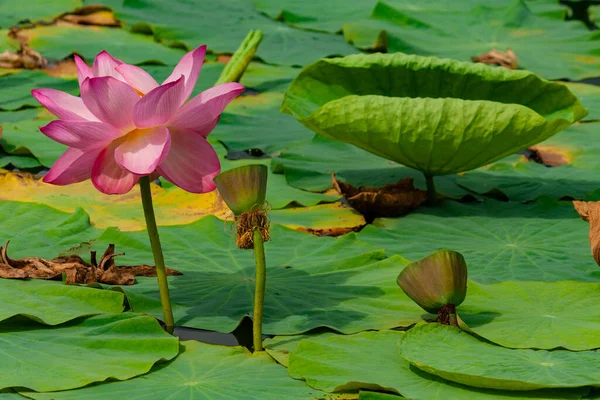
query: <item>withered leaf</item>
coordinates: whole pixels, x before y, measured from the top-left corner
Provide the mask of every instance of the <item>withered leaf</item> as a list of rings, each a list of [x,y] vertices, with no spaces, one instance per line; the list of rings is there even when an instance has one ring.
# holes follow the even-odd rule
[[[420,205],[427,200],[427,192],[414,187],[412,178],[404,178],[393,184],[389,184],[379,188],[362,186],[357,188],[353,186],[337,180],[334,173],[332,179],[333,186],[347,201],[353,208],[365,216],[367,219],[381,217],[398,217],[406,214]]]
[[[77,9],[73,12],[62,15],[60,19],[70,22],[83,25],[109,26],[114,27],[119,27],[120,25],[116,19],[114,14],[108,7],[100,5],[87,5]]]
[[[494,49],[486,53],[484,53],[479,56],[475,56],[471,57],[472,61],[478,63],[493,64],[498,65],[505,68],[512,69],[517,69],[519,65],[519,61],[517,56],[512,49],[509,48],[504,52]]]
[[[110,244],[98,263],[95,252],[91,251],[91,263],[87,262],[77,255],[62,256],[49,260],[38,257],[29,257],[16,260],[9,257],[7,251],[9,242],[4,246],[0,247],[0,278],[17,279],[24,279],[29,278],[50,280],[55,279],[62,279],[64,272],[66,284],[90,284],[95,282],[114,285],[134,285],[136,276],[156,276],[156,268],[148,265],[126,266],[116,266],[114,258],[121,255],[114,252],[114,245]],[[181,272],[167,268],[167,275],[182,275]]]
[[[37,69],[46,67],[48,63],[45,57],[28,46],[22,44],[20,50],[16,52],[13,52],[6,50],[0,54],[0,68],[14,68]]]
[[[569,163],[569,157],[566,153],[562,152],[560,148],[545,145],[536,145],[529,148],[532,154],[527,158],[535,162],[543,164],[547,166],[554,167],[565,165]]]
[[[597,264],[600,266],[600,201],[596,202],[573,201],[574,208],[579,214],[583,220],[589,222],[590,227],[589,232],[589,239],[592,255]]]

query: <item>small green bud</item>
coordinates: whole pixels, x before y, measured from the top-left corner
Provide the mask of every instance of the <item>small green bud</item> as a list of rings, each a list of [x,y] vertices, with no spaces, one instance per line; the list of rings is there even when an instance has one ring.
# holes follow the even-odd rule
[[[430,313],[436,314],[446,305],[458,306],[465,300],[467,285],[467,266],[463,256],[457,251],[445,250],[439,250],[424,258],[408,265],[399,275],[397,281],[399,285],[409,297],[425,310]]]
[[[265,202],[268,168],[264,165],[253,165],[247,165],[235,168],[222,172],[213,179],[221,196],[236,217],[243,213],[263,206]]]

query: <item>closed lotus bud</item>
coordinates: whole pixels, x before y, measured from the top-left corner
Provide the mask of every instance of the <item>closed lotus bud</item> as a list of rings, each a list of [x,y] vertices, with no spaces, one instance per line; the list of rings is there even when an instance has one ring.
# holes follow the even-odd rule
[[[238,216],[247,211],[257,208],[262,207],[265,202],[268,168],[264,165],[247,165],[234,168],[221,173],[214,178],[214,181],[222,198],[235,215]]]
[[[440,315],[440,322],[444,323],[448,316],[455,314],[454,308],[460,305],[466,297],[467,281],[467,267],[463,256],[457,251],[445,250],[439,250],[424,258],[408,265],[399,275],[397,281],[400,286],[408,296],[427,312]]]

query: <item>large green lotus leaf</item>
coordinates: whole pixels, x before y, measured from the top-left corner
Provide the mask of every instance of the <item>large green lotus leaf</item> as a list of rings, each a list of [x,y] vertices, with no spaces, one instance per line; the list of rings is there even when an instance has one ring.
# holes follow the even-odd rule
[[[364,391],[360,391],[358,400],[395,400],[402,397],[399,396],[385,393],[377,392]]]
[[[191,98],[203,91],[213,86],[219,77],[225,66],[225,64],[216,62],[206,61],[203,65],[196,84],[190,98]],[[168,66],[151,64],[139,66],[149,73],[160,83],[164,81],[173,71],[173,66],[171,65]],[[89,61],[92,62],[93,58],[90,58]]]
[[[439,324],[422,324],[408,331],[399,341],[399,347],[402,357],[421,370],[455,382],[475,387],[508,390],[530,390],[546,388],[571,388],[587,386],[596,386],[600,384],[600,353],[593,351],[572,352],[565,350],[557,350],[553,351],[525,349],[509,349],[482,341],[458,328]],[[289,366],[293,365],[291,357]]]
[[[56,325],[83,316],[106,313],[118,313],[124,310],[124,297],[122,293],[79,286],[65,285],[60,282],[35,280],[28,281],[22,280],[0,279],[0,301],[3,305],[0,315],[0,321],[19,315],[23,316],[38,322],[50,325]]]
[[[295,352],[300,341],[306,339],[323,338],[338,335],[332,331],[325,331],[321,333],[309,333],[301,335],[285,336],[275,336],[264,340],[263,343],[266,352],[280,364],[286,367],[289,367],[289,355]]]
[[[466,173],[456,178],[456,183],[467,189],[479,194],[489,194],[497,197],[501,192],[508,200],[521,202],[530,201],[544,195],[557,199],[567,198],[582,199],[589,193],[600,188],[599,171],[595,169],[578,168],[567,165],[551,168],[532,162],[521,162],[514,165],[503,163],[498,163]]]
[[[0,390],[0,399],[3,400],[22,400],[26,397],[20,395],[17,393],[12,391],[12,389],[7,389],[3,390]]]
[[[597,154],[600,154],[600,122],[594,122],[592,123],[583,123],[575,124],[546,141],[535,146],[538,151],[545,152],[556,155],[570,165],[581,168],[600,168],[600,159]]]
[[[325,191],[333,186],[331,174],[335,173],[338,179],[355,186],[383,186],[407,177],[413,178],[415,187],[422,189],[426,189],[426,184],[422,174],[410,168],[405,167],[367,152],[355,146],[316,135],[311,143],[300,145],[282,152],[273,162],[274,171],[285,174],[287,182],[294,187],[312,191]],[[436,183],[438,192],[448,196],[460,198],[469,192],[455,184],[455,175],[446,177],[439,177]]]
[[[289,25],[300,28],[334,33],[341,31],[345,23],[369,17],[377,2],[376,0],[340,0],[321,2],[315,1],[301,2],[294,0],[254,0],[254,4],[256,9],[266,14],[271,18],[282,21]]]
[[[158,43],[149,36],[131,33],[126,30],[102,27],[87,27],[75,25],[71,26],[40,26],[24,32],[29,41],[29,46],[51,60],[60,60],[67,57],[73,53],[76,53],[91,61],[99,53],[103,50],[107,50],[113,56],[131,64],[146,62],[157,62],[169,65],[175,65],[185,53],[181,49],[169,48]]]
[[[431,57],[411,56],[400,54],[355,55],[342,58],[321,60],[304,69],[294,81],[285,95],[281,110],[295,116],[300,122],[317,132],[338,140],[352,144],[380,156],[418,170],[429,176],[451,174],[476,168],[545,140],[587,114],[575,96],[563,85],[542,80],[532,73]]]
[[[240,83],[247,87],[252,88],[260,93],[265,92],[283,92],[298,74],[300,72],[300,68],[282,65],[272,65],[259,62],[251,62],[248,66],[241,79]]]
[[[209,49],[217,53],[233,53],[250,30],[260,29],[264,36],[256,55],[268,63],[290,65],[305,65],[319,58],[334,55],[347,55],[358,51],[347,43],[341,35],[337,35],[299,30],[274,21],[256,11],[250,1],[236,0],[218,0],[209,2],[202,0],[193,0],[182,2],[165,2],[161,0],[148,0],[141,3],[132,3],[126,0],[96,0],[85,2],[91,4],[103,4],[112,8],[118,18],[130,28],[136,31],[152,32],[155,37],[168,43],[183,43],[189,48],[194,48],[202,44],[207,44]]]
[[[535,15],[536,11],[543,15],[542,9],[532,10],[527,6],[536,3],[520,0],[493,2],[497,6],[490,6],[489,2],[472,1],[467,3],[448,0],[426,0],[416,3],[410,0],[385,0],[378,3],[370,18],[344,25],[344,36],[357,47],[408,53],[452,58],[462,61],[470,61],[472,56],[478,56],[493,49],[504,51],[509,48],[516,53],[521,68],[534,72],[548,79],[580,79],[597,76],[600,57],[597,51],[600,37],[597,33],[589,31],[581,21],[560,21],[553,17]],[[460,4],[471,5],[468,9]]]
[[[54,141],[43,134],[39,131],[39,127],[48,124],[54,117],[45,111],[38,109],[27,109],[9,113],[19,115],[24,119],[16,122],[3,124],[3,134],[0,143],[5,152],[16,155],[34,156],[43,166],[50,167],[67,148],[67,146]],[[37,116],[31,119],[27,119],[32,113],[32,111],[38,112]]]
[[[276,400],[282,399],[295,400],[306,400],[323,398],[324,393],[310,388],[304,383],[289,377],[284,367],[279,366],[265,353],[253,355],[243,348],[218,346],[192,341],[184,341],[180,355],[176,359],[167,364],[154,367],[149,374],[125,381],[93,385],[82,389],[52,393],[20,392],[28,397],[38,400],[103,400],[112,398],[119,399],[125,395],[132,400],[158,399],[189,400],[237,399]]]
[[[361,389],[374,390],[383,390],[400,393],[407,398],[418,400],[473,400],[528,399],[532,398],[545,399],[580,399],[588,390],[565,390],[513,392],[479,389],[453,383],[410,366],[397,352],[397,343],[406,333],[395,331],[382,331],[378,332],[365,332],[349,336],[317,337],[300,341],[295,351],[290,354],[289,375],[298,379],[305,379],[310,386],[327,392],[354,391]],[[429,344],[433,352],[436,348],[436,344]],[[448,351],[448,357],[455,353]]]
[[[90,225],[89,216],[80,208],[76,209],[74,213],[66,213],[41,204],[6,201],[0,201],[0,219],[3,228],[0,232],[0,241],[1,245],[10,240],[10,247],[9,256],[15,259],[26,257],[37,256],[49,259],[55,258],[62,252],[78,245],[82,242],[92,240],[99,236],[102,231],[95,229]]]
[[[39,103],[35,100],[31,94],[31,90],[35,88],[50,88],[67,92],[71,94],[77,94],[79,91],[77,80],[52,77],[40,71],[34,71],[24,70],[22,72],[0,76],[0,87],[2,87],[2,91],[0,91],[0,110],[12,110],[20,108],[24,106],[39,106]],[[3,117],[1,123],[8,122]]]
[[[410,260],[419,260],[437,249],[446,248],[461,252],[467,261],[469,272],[469,278],[481,283],[490,283],[511,280],[554,281],[566,280],[587,281],[597,281],[600,273],[590,254],[588,236],[589,226],[578,216],[570,202],[560,203],[543,196],[534,204],[505,203],[490,199],[478,204],[462,204],[446,200],[434,208],[421,208],[403,218],[395,219],[376,219],[373,226],[369,225],[359,233],[359,238],[378,248],[383,248],[390,254],[400,254]]]
[[[588,115],[583,120],[596,120],[600,119],[600,87],[596,85],[581,83],[569,82],[565,84],[573,94],[574,94],[579,98],[582,104],[588,111]]]
[[[264,318],[264,332],[268,334],[296,334],[321,326],[327,326],[345,333],[350,333],[368,329],[381,329],[410,325],[422,319],[422,310],[408,299],[398,287],[395,281],[398,271],[406,262],[401,256],[383,260],[383,252],[357,240],[355,234],[338,238],[318,237],[274,225],[270,228],[272,241],[266,243],[267,279]],[[253,253],[235,248],[233,226],[211,216],[188,225],[161,228],[160,233],[167,265],[185,274],[169,278],[176,325],[227,332],[231,332],[252,309],[255,269]],[[121,262],[151,262],[151,253],[146,232],[121,232],[109,228],[94,244],[99,250],[107,243],[113,243],[127,255],[120,258]],[[150,314],[160,318],[162,314],[156,281],[152,278],[138,278],[138,284],[123,288],[133,310]]]
[[[120,380],[127,379],[148,372],[157,361],[171,359],[178,354],[178,339],[166,333],[153,317],[130,313],[106,314],[76,320],[57,326],[48,326],[40,325],[30,320],[10,320],[0,324],[0,338],[4,344],[3,349],[5,357],[0,367],[0,388],[20,387],[38,391],[50,391],[71,389],[112,378]]]
[[[211,139],[221,141],[230,151],[242,151],[250,149],[258,149],[265,153],[271,154],[296,145],[309,142],[315,134],[299,123],[292,117],[279,111],[283,95],[275,92],[268,92],[252,96],[244,96],[234,100],[221,116],[220,121],[211,134]]]
[[[576,351],[600,348],[600,285],[596,283],[586,283],[570,281],[550,282],[513,281],[487,285],[481,285],[471,281],[468,286],[468,293],[465,301],[458,309],[460,317],[470,330],[484,338],[505,347],[546,349],[563,348]]]
[[[71,11],[82,6],[82,0],[38,0],[25,2],[20,0],[3,0],[0,4],[0,28],[8,28],[18,24],[20,22],[24,22],[49,21],[63,13]]]

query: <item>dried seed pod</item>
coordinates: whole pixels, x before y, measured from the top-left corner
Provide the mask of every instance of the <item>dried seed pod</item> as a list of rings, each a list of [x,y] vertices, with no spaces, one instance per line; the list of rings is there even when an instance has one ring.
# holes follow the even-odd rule
[[[425,310],[430,313],[438,314],[442,323],[446,319],[451,318],[454,313],[454,308],[462,303],[465,299],[467,286],[467,267],[463,256],[455,251],[442,249],[435,252],[428,256],[405,267],[398,277],[397,281],[399,285],[409,297]]]

